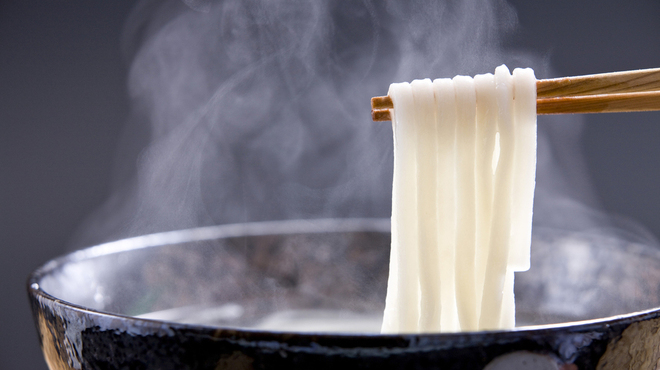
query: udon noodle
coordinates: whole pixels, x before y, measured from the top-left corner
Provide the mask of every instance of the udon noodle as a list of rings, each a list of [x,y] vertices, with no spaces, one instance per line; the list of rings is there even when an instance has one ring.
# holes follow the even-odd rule
[[[416,80],[411,83],[398,83],[390,85],[389,96],[393,99],[394,161],[392,218],[392,244],[387,295],[382,328],[382,333],[415,332],[447,332],[504,329],[515,327],[514,272],[529,269],[533,196],[535,183],[536,151],[536,81],[532,69],[516,69],[511,76],[506,66],[499,66],[493,73],[473,77],[457,76],[452,79]]]

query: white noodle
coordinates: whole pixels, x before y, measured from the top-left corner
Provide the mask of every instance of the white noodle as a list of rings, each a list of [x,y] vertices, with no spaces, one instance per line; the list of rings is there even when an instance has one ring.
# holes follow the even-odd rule
[[[477,100],[477,147],[476,178],[477,222],[477,238],[476,275],[477,307],[480,312],[487,260],[488,256],[493,202],[493,178],[498,158],[494,158],[496,143],[498,139],[497,130],[497,105],[494,78],[492,74],[474,76]]]
[[[419,236],[419,259],[420,271],[419,275],[420,293],[420,304],[419,331],[440,331],[440,300],[436,298],[440,291],[440,270],[436,268],[439,260],[439,253],[436,230],[437,221],[436,206],[437,136],[435,105],[432,83],[430,79],[412,81],[411,85],[413,92],[417,130],[417,173],[427,181],[417,181]]]
[[[487,260],[481,309],[479,327],[483,329],[496,329],[500,328],[502,309],[504,282],[508,263],[511,231],[511,218],[514,147],[513,98],[513,89],[512,78],[505,66],[499,66],[495,72],[495,81],[498,110],[498,125],[500,148],[499,160],[495,173],[493,211],[493,216],[491,220],[491,232],[489,252]]]
[[[457,207],[457,227],[456,247],[456,296],[459,320],[461,330],[477,330],[478,324],[475,271],[476,263],[476,182],[475,175],[476,153],[476,93],[473,79],[466,76],[457,76],[453,78],[456,94],[457,126],[457,174],[456,178],[458,185],[456,189]]]
[[[390,273],[382,332],[451,332],[510,328],[515,325],[514,272],[528,269],[536,157],[536,101],[534,73],[529,69],[515,69],[513,77],[505,66],[499,66],[494,73],[470,77],[458,76],[453,79],[422,80],[391,85],[389,93],[396,107],[392,114],[394,137],[394,166]]]
[[[432,82],[436,106],[437,130],[437,187],[445,191],[438,191],[436,200],[438,223],[436,232],[440,254],[437,266],[443,266],[440,270],[440,283],[441,289],[439,293],[441,305],[441,331],[456,331],[460,330],[456,305],[455,264],[450,262],[455,260],[456,218],[456,199],[454,195],[456,187],[456,124],[457,119],[455,107],[456,98],[453,81],[449,79],[437,79]]]
[[[418,304],[419,290],[419,278],[417,273],[410,273],[418,270],[418,238],[416,182],[417,177],[415,147],[416,149],[415,136],[416,126],[407,124],[398,125],[394,122],[404,122],[414,120],[414,103],[411,86],[406,83],[390,85],[389,95],[402,105],[395,112],[393,122],[395,156],[394,157],[392,221],[392,244],[398,246],[392,248],[390,258],[390,275],[388,281],[388,287],[382,332],[414,332],[418,331],[419,308]]]
[[[515,176],[513,193],[517,195],[513,199],[512,217],[513,229],[517,231],[512,236],[512,246],[513,250],[511,263],[515,266],[514,271],[525,271],[529,269],[530,265],[531,222],[535,184],[536,150],[536,89],[534,72],[530,69],[517,69],[513,71],[514,87],[514,112],[516,145],[515,150],[514,169]]]

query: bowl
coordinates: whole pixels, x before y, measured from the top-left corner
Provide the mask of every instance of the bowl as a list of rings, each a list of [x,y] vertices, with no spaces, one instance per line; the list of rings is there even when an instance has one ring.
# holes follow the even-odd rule
[[[335,369],[339,368],[388,369],[651,369],[660,359],[660,252],[654,247],[607,238],[535,230],[530,271],[516,274],[517,327],[513,330],[479,332],[381,335],[379,331],[384,305],[389,263],[390,226],[388,219],[324,219],[232,224],[144,235],[90,247],[47,262],[28,277],[28,293],[44,356],[51,369]]]

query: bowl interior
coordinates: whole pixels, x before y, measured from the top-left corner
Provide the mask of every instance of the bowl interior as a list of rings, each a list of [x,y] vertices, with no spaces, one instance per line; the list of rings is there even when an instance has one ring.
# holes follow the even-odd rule
[[[378,332],[384,305],[389,263],[389,236],[387,219],[373,223],[355,222],[292,222],[275,225],[256,224],[228,232],[226,227],[204,228],[206,234],[193,230],[163,234],[158,238],[133,239],[128,248],[126,242],[117,242],[72,254],[44,267],[35,277],[40,289],[53,297],[87,308],[113,314],[192,324],[290,331]],[[535,234],[532,249],[532,269],[516,275],[517,326],[546,324],[599,318],[659,307],[660,277],[660,253],[655,248],[606,238],[588,240],[580,236],[546,237],[542,232]]]

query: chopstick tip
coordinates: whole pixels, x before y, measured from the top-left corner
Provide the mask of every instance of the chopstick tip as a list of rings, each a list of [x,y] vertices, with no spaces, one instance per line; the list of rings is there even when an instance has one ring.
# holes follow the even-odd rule
[[[377,96],[371,98],[371,106],[373,110],[388,109],[394,108],[393,107],[393,103],[392,99],[388,96]]]
[[[391,121],[391,114],[389,109],[375,109],[371,111],[372,115],[372,120],[376,122]]]

